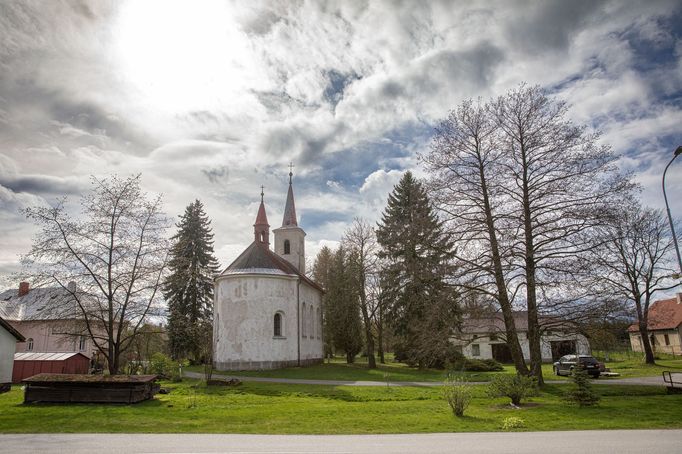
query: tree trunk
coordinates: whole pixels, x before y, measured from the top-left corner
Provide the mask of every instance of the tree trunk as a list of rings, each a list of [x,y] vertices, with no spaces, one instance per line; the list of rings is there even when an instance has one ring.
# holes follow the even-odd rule
[[[379,359],[381,364],[385,364],[384,350],[383,345],[383,313],[381,306],[379,308],[379,316],[377,326],[377,331],[378,337],[377,341],[378,345],[378,353]]]
[[[536,270],[534,242],[531,213],[530,193],[528,183],[528,168],[526,152],[522,139],[521,148],[521,153],[523,165],[523,216],[525,247],[525,267],[527,298],[528,336],[530,356],[530,365],[531,373],[537,380],[538,385],[542,386],[544,382],[542,374],[542,364],[540,340],[540,331],[537,306],[536,279]]]
[[[481,183],[488,236],[490,241],[493,263],[494,273],[498,296],[498,301],[500,305],[505,325],[506,336],[510,351],[517,373],[523,375],[528,375],[529,372],[524,359],[515,325],[512,306],[508,296],[507,289],[505,282],[498,242],[488,192],[487,182],[484,170],[484,166],[479,153],[479,176]]]
[[[347,364],[353,364],[354,362],[354,355],[348,352],[346,352],[346,358]]]
[[[646,321],[640,321],[638,324],[639,331],[642,341],[642,345],[644,350],[645,356],[645,363],[651,365],[655,364],[655,360],[653,348],[650,341],[649,334]]]

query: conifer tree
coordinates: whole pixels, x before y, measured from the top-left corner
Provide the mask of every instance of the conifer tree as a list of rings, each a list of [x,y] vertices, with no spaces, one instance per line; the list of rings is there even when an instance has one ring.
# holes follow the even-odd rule
[[[323,331],[324,351],[325,357],[332,357],[334,349],[333,346],[332,329],[330,326],[330,316],[329,312],[332,305],[328,303],[329,293],[329,287],[332,277],[332,264],[334,255],[331,249],[327,246],[323,246],[316,256],[312,271],[312,279],[321,286],[326,292],[323,296]]]
[[[206,349],[203,344],[206,338],[206,332],[212,329],[213,309],[213,279],[218,270],[218,263],[214,255],[213,244],[213,236],[210,225],[210,221],[204,211],[203,205],[198,199],[187,206],[177,225],[179,230],[172,239],[173,243],[169,264],[170,274],[164,285],[164,295],[168,304],[169,315],[168,326],[169,345],[172,356],[177,359],[187,357],[194,362],[211,359],[201,357],[206,355]]]
[[[356,284],[352,280],[352,275],[349,268],[352,260],[344,247],[340,246],[334,253],[330,271],[330,277],[325,302],[325,311],[327,318],[327,325],[334,347],[345,352],[347,363],[354,363],[354,357],[361,351],[363,346],[362,337],[362,327],[356,298],[358,297]]]
[[[379,255],[384,261],[382,272],[383,296],[387,304],[389,321],[402,341],[402,348],[409,361],[425,368],[434,364],[447,348],[451,330],[457,325],[459,312],[456,303],[455,293],[446,281],[452,246],[443,231],[442,225],[434,211],[422,184],[408,170],[388,198],[388,203],[376,232],[381,249]]]

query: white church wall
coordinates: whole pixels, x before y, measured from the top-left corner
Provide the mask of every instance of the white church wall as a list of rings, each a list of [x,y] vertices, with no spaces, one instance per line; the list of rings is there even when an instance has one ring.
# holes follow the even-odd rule
[[[310,363],[323,359],[323,340],[321,323],[319,318],[322,310],[321,305],[321,293],[317,290],[305,283],[300,284],[300,291],[301,311],[303,307],[305,301],[306,313],[305,317],[302,313],[301,322],[306,324],[306,329],[302,330],[301,345],[301,360],[305,363]],[[313,309],[311,318],[310,307]]]
[[[214,358],[216,368],[220,370],[238,370],[265,369],[297,365],[297,323],[296,296],[297,278],[286,276],[233,275],[217,278],[214,312],[214,331],[215,335]],[[283,336],[274,336],[274,316],[277,311],[283,314]]]
[[[277,229],[273,230],[274,236],[274,251],[277,255],[286,260],[293,265],[303,274],[305,274],[305,233],[300,227],[282,227]],[[285,241],[289,241],[289,253],[285,255]]]

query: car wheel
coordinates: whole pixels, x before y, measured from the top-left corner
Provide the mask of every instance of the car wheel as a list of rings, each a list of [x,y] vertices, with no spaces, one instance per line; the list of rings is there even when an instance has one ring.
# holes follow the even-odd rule
[[[559,369],[556,367],[552,368],[554,369],[554,373],[556,376],[560,376]]]

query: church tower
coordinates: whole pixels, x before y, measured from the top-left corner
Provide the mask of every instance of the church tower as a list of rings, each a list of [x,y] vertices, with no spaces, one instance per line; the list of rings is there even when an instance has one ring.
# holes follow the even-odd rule
[[[275,253],[290,263],[301,273],[305,274],[305,232],[298,226],[297,222],[292,183],[293,174],[290,167],[289,178],[289,185],[282,225],[280,228],[273,230],[275,241],[274,249]]]
[[[254,226],[254,238],[256,243],[262,243],[269,248],[269,226],[264,205],[264,198],[263,187],[261,187],[261,202],[258,211],[256,220]]]

